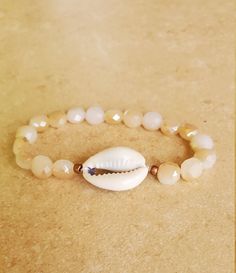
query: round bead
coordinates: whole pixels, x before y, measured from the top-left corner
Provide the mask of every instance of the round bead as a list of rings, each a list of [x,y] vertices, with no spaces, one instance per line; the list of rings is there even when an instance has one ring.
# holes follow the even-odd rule
[[[112,124],[113,125],[121,123],[122,119],[123,119],[123,115],[122,111],[118,110],[108,110],[107,112],[106,110],[105,116],[105,120],[108,124]]]
[[[20,153],[22,149],[22,148],[26,142],[24,139],[20,138],[16,138],[13,145],[13,152],[15,155]]]
[[[80,174],[81,173],[83,169],[83,165],[80,163],[76,163],[75,165],[74,163],[73,169],[75,173]]]
[[[152,167],[151,165],[150,172],[153,176],[156,176],[158,171],[158,166],[154,165]]]
[[[169,125],[165,123],[161,126],[161,130],[164,135],[169,136],[175,135],[177,134],[179,129],[179,125],[177,124]]]
[[[207,135],[199,134],[195,136],[192,139],[190,144],[193,150],[204,149],[212,149],[214,147],[214,143],[211,137]]]
[[[181,175],[184,180],[192,180],[197,178],[201,176],[203,169],[203,167],[201,161],[198,159],[193,157],[186,160],[181,164]]]
[[[161,164],[159,167],[157,177],[161,184],[170,185],[172,185],[176,183],[180,178],[180,168],[177,164],[169,162],[168,162]]]
[[[35,142],[37,139],[37,132],[35,128],[31,126],[23,126],[19,128],[18,129],[16,135],[17,138],[22,138],[26,140],[31,144]]]
[[[91,107],[87,110],[86,115],[86,120],[89,124],[94,125],[96,125],[102,123],[104,120],[104,112],[102,108],[97,106],[93,107]]]
[[[85,119],[85,113],[84,109],[80,107],[75,107],[77,108],[72,108],[68,110],[67,115],[67,119],[70,123],[75,124],[77,124],[81,122]]]
[[[161,127],[162,121],[162,117],[159,113],[155,112],[147,112],[143,117],[143,127],[148,130],[157,130]]]
[[[25,155],[16,154],[15,157],[16,163],[19,167],[23,169],[30,170],[31,168],[32,161],[31,158],[24,156]]]
[[[61,111],[56,111],[52,113],[49,116],[49,125],[54,128],[59,128],[65,125],[67,121],[67,119],[65,113]]]
[[[52,162],[50,158],[46,156],[41,155],[37,155],[39,156],[34,157],[32,161],[32,164],[31,169],[34,175],[37,177],[41,179],[45,179],[51,176],[52,172],[53,163]]]
[[[125,111],[123,121],[126,126],[130,128],[135,128],[139,127],[142,123],[143,119],[143,116],[141,112],[136,111],[132,110],[127,110],[129,111]]]
[[[179,129],[179,133],[182,138],[186,140],[189,140],[194,136],[198,134],[198,130],[196,126],[187,123],[187,124],[182,125]]]
[[[47,129],[49,125],[49,121],[46,115],[39,115],[41,116],[36,116],[30,119],[30,120],[29,124],[35,128],[38,132],[42,132],[46,130]]]
[[[74,165],[71,161],[67,160],[57,160],[53,165],[53,175],[57,177],[57,178],[66,179],[72,178],[74,176],[74,172],[73,169]]]
[[[194,157],[198,159],[202,162],[203,168],[204,169],[208,169],[212,168],[215,163],[217,158],[216,159],[216,154],[214,150],[201,149],[201,150],[196,151],[196,154],[195,152]]]

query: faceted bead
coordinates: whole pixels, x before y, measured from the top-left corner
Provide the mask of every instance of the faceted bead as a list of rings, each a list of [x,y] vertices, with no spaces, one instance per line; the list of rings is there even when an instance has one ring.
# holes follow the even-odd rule
[[[105,116],[105,120],[108,124],[112,124],[113,125],[121,123],[122,119],[123,119],[123,115],[122,111],[118,110],[108,110],[107,112],[106,110]]]
[[[157,130],[161,127],[162,121],[162,117],[159,113],[155,112],[147,112],[143,117],[143,127],[148,130]]]
[[[125,111],[123,121],[126,126],[130,128],[134,128],[138,127],[142,124],[143,118],[143,116],[141,112],[136,111],[132,110],[127,110],[129,111]]]
[[[85,118],[85,112],[83,108],[79,107],[74,107],[76,108],[72,108],[68,110],[67,115],[67,119],[70,123],[75,124],[81,123]]]
[[[32,168],[31,167],[32,162],[31,158],[25,156],[20,154],[16,154],[15,157],[16,163],[20,168],[28,170]]]
[[[204,169],[208,169],[212,168],[216,161],[216,154],[214,150],[202,149],[195,151],[194,157],[198,159],[202,162],[203,168]]]
[[[26,140],[31,144],[35,142],[37,139],[37,133],[36,129],[32,126],[23,126],[19,128],[18,129],[16,135],[17,138],[22,138]]]
[[[59,128],[65,125],[67,121],[67,119],[65,113],[62,111],[56,111],[52,113],[49,116],[49,123],[51,127],[55,128]]]
[[[194,136],[198,134],[198,130],[197,127],[191,124],[185,124],[181,126],[180,125],[179,132],[180,135],[183,139],[188,140],[189,140]]]
[[[34,157],[32,161],[32,164],[31,169],[34,175],[39,178],[42,179],[44,179],[50,177],[52,173],[52,170],[53,164],[50,158],[46,156],[41,155],[37,155],[39,156]]]
[[[26,142],[23,138],[16,138],[13,145],[13,153],[15,154],[19,154],[22,150],[22,148]]]
[[[57,160],[53,165],[53,175],[58,178],[64,179],[68,179],[73,177],[74,176],[74,172],[73,169],[74,165],[71,161],[67,160]]]
[[[29,124],[35,128],[38,132],[42,132],[46,130],[47,129],[49,125],[49,121],[46,115],[42,115],[40,116],[36,116],[30,119],[30,120]]]
[[[199,134],[195,136],[191,139],[191,140],[190,144],[193,150],[204,149],[212,149],[214,147],[214,143],[211,137],[207,135]]]
[[[192,180],[197,178],[201,176],[203,169],[203,167],[201,161],[198,159],[193,157],[184,161],[181,165],[181,175],[183,179],[189,181],[187,180]]]
[[[159,180],[161,184],[170,185],[172,185],[176,183],[180,178],[180,167],[176,164],[171,162],[167,162],[162,164],[159,166],[157,177],[158,175],[158,180]]]
[[[104,112],[102,108],[98,106],[93,106],[95,107],[91,107],[87,110],[86,115],[86,120],[89,124],[93,125],[97,125],[103,122],[104,120]]]
[[[161,126],[161,130],[164,135],[168,136],[172,136],[177,134],[179,129],[179,125],[177,124],[169,125],[165,123]]]

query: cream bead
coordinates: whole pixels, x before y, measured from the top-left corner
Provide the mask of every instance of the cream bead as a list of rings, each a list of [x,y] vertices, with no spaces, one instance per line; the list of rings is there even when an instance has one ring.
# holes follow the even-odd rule
[[[92,125],[97,125],[103,122],[104,120],[104,112],[102,108],[98,106],[93,106],[95,107],[91,107],[87,110],[86,115],[85,117],[87,122]]]
[[[198,159],[202,162],[203,168],[204,169],[208,169],[212,168],[215,163],[217,158],[216,159],[216,154],[214,150],[213,150],[202,149],[195,152],[194,157]]]
[[[203,167],[201,161],[198,159],[193,157],[184,161],[181,165],[181,175],[184,180],[192,180],[197,178],[201,176],[203,169]]]
[[[168,136],[172,136],[177,134],[179,129],[179,125],[177,124],[169,125],[165,123],[161,126],[161,131],[164,135]]]
[[[155,112],[147,112],[143,117],[143,127],[148,130],[158,130],[161,126],[163,119],[162,121],[162,117],[159,113]]]
[[[126,126],[130,128],[134,128],[138,127],[142,124],[143,118],[143,116],[141,112],[136,111],[132,110],[127,110],[129,111],[125,111],[123,121]]]
[[[52,113],[49,116],[49,125],[54,128],[59,128],[65,125],[67,121],[67,119],[65,113],[62,111],[56,111]]]
[[[192,138],[190,144],[193,150],[204,149],[212,149],[214,147],[214,143],[211,137],[207,135],[199,134],[198,134]]]
[[[53,163],[52,162],[50,158],[46,156],[41,155],[37,155],[39,156],[34,157],[32,161],[32,164],[31,169],[34,175],[37,177],[41,179],[45,179],[51,176],[52,172]]]
[[[67,119],[70,123],[75,124],[81,123],[85,118],[85,112],[83,108],[79,107],[74,107],[76,108],[72,108],[68,110],[67,115]]]
[[[57,160],[53,165],[53,175],[58,178],[64,179],[68,179],[73,177],[74,175],[73,167],[74,165],[71,161],[67,160]]]
[[[123,115],[122,111],[118,110],[109,110],[107,111],[106,111],[105,115],[105,119],[106,123],[114,125],[117,124],[121,123],[122,119],[123,119]]]
[[[32,126],[23,126],[19,128],[18,129],[16,135],[17,138],[22,138],[26,140],[31,144],[35,142],[37,139],[37,133],[36,129]]]
[[[159,167],[157,175],[158,179],[159,180],[161,184],[170,185],[172,185],[176,183],[180,178],[180,168],[177,164],[169,162],[168,162],[161,164]]]
[[[197,127],[191,124],[185,123],[187,124],[183,124],[185,125],[180,126],[179,130],[179,134],[183,139],[188,140],[189,140],[194,136],[198,134],[198,130]]]
[[[15,155],[20,153],[22,149],[22,148],[26,142],[24,139],[20,138],[16,138],[13,144],[13,152]]]
[[[19,167],[23,169],[30,170],[31,168],[32,161],[31,158],[24,156],[25,155],[16,154],[15,157],[16,163]]]
[[[38,132],[42,132],[46,130],[48,128],[49,124],[49,120],[46,115],[39,115],[41,116],[36,116],[30,119],[30,120],[29,124],[35,128]]]

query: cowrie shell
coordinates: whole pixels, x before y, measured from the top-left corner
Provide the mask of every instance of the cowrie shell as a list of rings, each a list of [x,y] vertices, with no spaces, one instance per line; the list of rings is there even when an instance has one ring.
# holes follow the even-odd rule
[[[128,190],[134,188],[140,184],[144,180],[148,173],[148,168],[145,163],[145,158],[138,152],[130,148],[126,147],[111,147],[113,148],[106,149],[96,154],[88,159],[83,165],[83,175],[86,180],[95,186],[103,189],[115,191],[121,191]],[[99,169],[104,169],[115,172],[117,173],[112,173],[96,175],[92,175],[90,170],[94,168]]]

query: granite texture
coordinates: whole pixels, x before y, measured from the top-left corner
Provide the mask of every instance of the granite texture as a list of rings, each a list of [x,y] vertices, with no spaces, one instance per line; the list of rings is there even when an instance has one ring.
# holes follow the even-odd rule
[[[204,0],[140,0],[136,1],[126,0],[78,0],[37,1],[23,0],[0,0],[0,160],[0,273],[215,273],[233,273],[234,249],[234,115],[234,50],[235,12],[234,1]],[[210,134],[215,141],[218,158],[215,168],[208,171],[195,183],[182,182],[174,186],[161,186],[150,176],[139,187],[131,191],[119,193],[100,190],[88,184],[79,176],[71,180],[63,181],[53,178],[43,181],[35,179],[30,173],[17,167],[12,152],[12,145],[16,129],[27,122],[31,116],[80,105],[86,107],[96,104],[108,108],[158,110],[167,121],[191,122],[199,127],[201,131]],[[160,160],[174,160],[180,162],[191,154],[186,144],[177,138],[164,137],[160,133],[146,132],[142,128],[133,130],[120,126],[104,125],[93,127],[83,124],[79,126],[69,125],[56,131],[52,129],[45,133],[31,149],[26,145],[21,153],[45,153],[54,159],[65,158],[80,162],[103,148],[116,145],[127,145],[141,151],[150,164]]]

